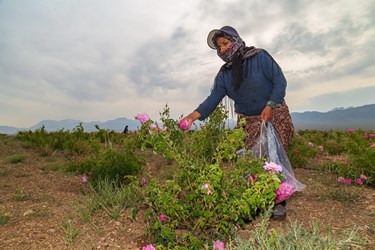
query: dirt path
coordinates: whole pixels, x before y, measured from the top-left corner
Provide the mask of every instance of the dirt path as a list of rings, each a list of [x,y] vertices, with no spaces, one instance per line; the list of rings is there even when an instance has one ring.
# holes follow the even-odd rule
[[[144,237],[145,225],[142,219],[142,211],[134,221],[129,216],[129,211],[125,211],[118,220],[111,220],[106,216],[95,215],[87,224],[79,220],[79,208],[84,196],[83,185],[80,177],[71,175],[57,170],[64,162],[64,157],[56,155],[43,157],[36,150],[22,148],[16,141],[0,141],[0,219],[6,222],[0,224],[0,249],[139,249],[148,243]],[[348,230],[357,229],[357,234],[369,241],[368,249],[375,248],[375,189],[352,186],[345,186],[339,185],[334,177],[320,171],[312,169],[295,169],[295,173],[298,179],[308,187],[304,190],[294,195],[287,203],[287,221],[272,221],[270,226],[281,230],[288,226],[294,221],[308,225],[315,223],[320,225],[322,229],[329,227],[335,235],[346,235]],[[146,171],[151,172],[157,172],[163,169],[163,163],[158,157],[150,156]],[[19,163],[10,163],[10,157],[16,154],[21,154],[25,156],[24,160]],[[252,225],[240,230],[240,235],[245,238]],[[76,234],[78,235],[73,242],[68,242]]]

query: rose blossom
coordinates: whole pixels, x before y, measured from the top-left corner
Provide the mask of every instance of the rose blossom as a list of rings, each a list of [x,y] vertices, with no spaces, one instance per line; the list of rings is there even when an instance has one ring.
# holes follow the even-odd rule
[[[163,213],[162,213],[159,218],[160,220],[160,221],[164,222],[164,221],[166,217],[167,216]]]
[[[360,179],[365,180],[367,179],[367,176],[363,174],[361,174],[360,177]]]
[[[85,185],[87,183],[88,179],[89,178],[85,175],[83,175],[82,177],[82,181]]]
[[[142,114],[137,114],[135,117],[135,119],[139,120],[141,123],[145,123],[150,120],[150,118],[148,114],[146,113]]]
[[[183,120],[179,122],[179,126],[184,130],[187,130],[188,128],[189,122],[187,120]]]
[[[352,184],[352,179],[348,178],[346,180],[345,178],[345,183],[348,185]]]
[[[294,187],[290,184],[286,182],[282,182],[281,184],[280,182],[279,188],[276,192],[276,197],[275,202],[276,204],[285,200],[289,198],[294,192]]]
[[[356,180],[356,184],[358,185],[362,185],[363,183],[362,179],[358,178]]]
[[[263,167],[264,169],[268,171],[271,170],[275,171],[276,172],[281,172],[282,170],[282,166],[279,165],[273,162],[266,162],[264,166]]]
[[[338,182],[341,183],[345,183],[345,178],[341,177],[338,177]]]
[[[225,246],[223,242],[219,240],[217,240],[214,244],[214,250],[224,250],[225,248]]]
[[[143,247],[142,246],[142,250],[156,250],[156,248],[152,245],[151,244]]]

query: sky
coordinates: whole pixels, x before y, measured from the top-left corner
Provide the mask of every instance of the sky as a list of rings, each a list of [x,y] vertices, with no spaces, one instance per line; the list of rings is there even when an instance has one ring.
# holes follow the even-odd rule
[[[267,50],[281,66],[288,83],[285,98],[291,112],[317,111],[326,112],[337,107],[354,107],[375,103],[375,1],[371,0],[207,0],[136,0],[0,0],[0,125],[19,127],[30,127],[43,120],[77,119],[83,121],[104,121],[125,117],[133,120],[137,113],[147,113],[156,121],[167,104],[172,117],[177,118],[190,114],[209,94],[214,78],[223,62],[207,45],[206,38],[210,30],[227,25],[235,27],[246,44]]]

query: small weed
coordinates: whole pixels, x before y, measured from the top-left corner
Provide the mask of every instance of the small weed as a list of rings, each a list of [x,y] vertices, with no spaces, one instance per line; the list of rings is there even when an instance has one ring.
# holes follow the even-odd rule
[[[45,218],[50,216],[50,212],[49,214],[48,210],[37,209],[33,215],[36,217],[41,217]]]
[[[27,157],[23,154],[17,153],[19,154],[15,154],[9,157],[9,161],[14,164],[17,163],[23,162],[26,158]]]
[[[9,216],[2,214],[0,214],[0,225],[5,225],[9,220]]]
[[[12,169],[1,169],[0,172],[0,177],[5,177],[10,175],[14,170]]]
[[[63,223],[61,226],[62,229],[64,233],[64,238],[66,242],[68,245],[72,245],[75,240],[80,234],[81,233],[79,229],[77,229],[74,225],[70,218],[68,221]]]
[[[31,176],[31,173],[29,173],[22,171],[24,172],[17,172],[14,176],[17,178],[21,178]]]
[[[354,193],[349,191],[342,188],[334,190],[327,194],[328,199],[338,201],[343,203],[354,204],[354,202],[357,202],[360,198],[361,197]]]
[[[12,200],[15,201],[24,201],[29,200],[31,199],[31,195],[27,193],[26,193],[22,190],[17,190],[17,193],[16,194],[12,196]]]
[[[56,164],[55,164],[44,166],[40,168],[44,173],[48,173],[52,171],[56,171],[63,170],[65,167],[59,163],[58,163]]]

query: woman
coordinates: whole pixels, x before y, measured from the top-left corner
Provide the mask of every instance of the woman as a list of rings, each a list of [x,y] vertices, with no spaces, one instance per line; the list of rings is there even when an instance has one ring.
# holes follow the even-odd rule
[[[225,63],[216,76],[212,91],[205,101],[199,105],[199,107],[183,119],[187,121],[189,128],[196,119],[203,120],[209,116],[220,102],[226,95],[234,101],[234,106],[235,110],[238,115],[238,120],[245,117],[246,121],[245,128],[247,132],[246,147],[251,149],[259,135],[262,121],[266,122],[271,121],[279,135],[284,148],[288,153],[288,147],[294,134],[294,128],[289,111],[284,99],[286,91],[286,80],[281,69],[274,59],[264,50],[252,47],[246,47],[244,42],[234,28],[229,26],[225,26],[220,29],[215,29],[210,32],[207,39],[208,45],[213,49],[217,50],[218,55]]]
[[[281,69],[274,59],[264,50],[253,47],[246,47],[244,42],[234,28],[229,26],[225,26],[220,29],[215,29],[210,32],[207,39],[209,47],[216,50],[218,55],[225,63],[216,76],[211,94],[207,98],[199,107],[187,116],[182,119],[188,122],[188,129],[196,119],[203,120],[209,116],[224,97],[227,96],[233,100],[235,110],[238,115],[238,120],[245,118],[246,120],[245,128],[247,136],[245,142],[246,148],[252,148],[260,134],[261,123],[271,121],[278,134],[282,144],[286,152],[293,136],[294,128],[289,111],[284,99],[286,91],[287,82]],[[285,208],[276,206],[273,212],[281,210],[285,218]],[[284,218],[282,214],[280,218]]]

